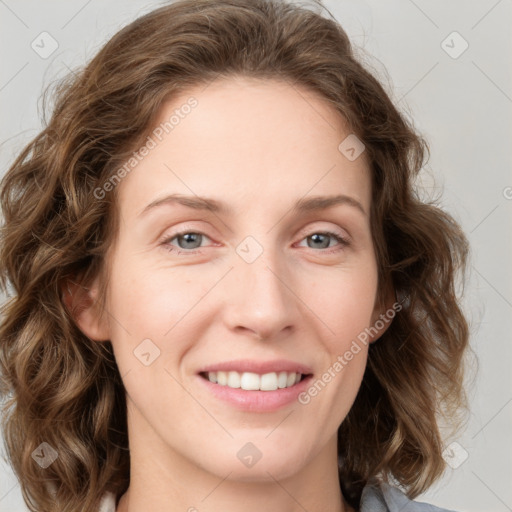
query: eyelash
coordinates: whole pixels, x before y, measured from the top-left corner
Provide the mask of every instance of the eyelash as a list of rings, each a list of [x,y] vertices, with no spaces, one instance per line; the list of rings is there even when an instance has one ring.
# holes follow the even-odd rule
[[[185,230],[167,237],[161,241],[161,245],[167,250],[172,253],[192,255],[202,253],[201,249],[197,249],[185,250],[171,245],[170,242],[179,237],[188,234],[194,234],[203,236],[209,239],[207,235],[199,231]],[[334,253],[349,245],[349,241],[337,233],[332,231],[315,231],[302,239],[301,241],[315,234],[329,236],[335,239],[339,244],[338,248],[312,249],[314,252],[319,251],[328,254]]]

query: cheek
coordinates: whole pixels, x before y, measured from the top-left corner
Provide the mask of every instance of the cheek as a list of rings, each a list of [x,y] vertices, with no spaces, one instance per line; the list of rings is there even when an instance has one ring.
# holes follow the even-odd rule
[[[338,273],[334,273],[317,282],[311,296],[312,304],[311,309],[318,312],[319,319],[328,327],[327,331],[330,335],[328,339],[329,353],[337,355],[344,352],[354,339],[368,328],[372,320],[377,290],[377,273],[376,266],[370,262],[366,265],[362,266],[357,272],[344,269]]]
[[[175,410],[187,398],[172,377],[180,379],[173,369],[175,361],[181,359],[196,338],[193,315],[188,315],[201,294],[198,286],[185,292],[188,278],[175,269],[160,273],[133,260],[118,261],[118,268],[111,273],[109,296],[109,311],[111,338],[117,364],[128,396],[133,402],[147,411]],[[183,336],[183,328],[187,332],[188,336]]]
[[[151,349],[152,345],[145,340],[150,340],[157,347],[152,349],[158,356],[158,364],[164,365],[169,356],[177,358],[188,348],[187,343],[195,338],[194,334],[199,325],[193,310],[211,286],[208,280],[192,279],[185,268],[150,268],[142,257],[119,259],[116,263],[116,267],[112,269],[108,299],[108,313],[112,343],[116,354],[116,358],[122,374],[132,368],[136,359],[140,344],[144,342]],[[179,341],[184,328],[190,335]]]
[[[319,311],[320,320],[327,328],[321,330],[327,334],[322,338],[323,348],[327,355],[322,371],[299,399],[300,403],[314,408],[315,416],[325,418],[325,425],[334,430],[339,426],[348,413],[357,395],[366,368],[369,338],[367,332],[371,325],[377,288],[377,269],[370,260],[367,265],[359,267],[357,271],[345,269],[327,279],[318,281],[312,296],[311,310]],[[318,292],[325,289],[323,293]]]
[[[127,249],[122,256],[122,246],[111,274],[109,300],[111,311],[127,330],[138,336],[149,336],[162,337],[172,326],[192,305],[193,298],[197,295],[197,289],[202,286],[198,283],[191,283],[187,276],[187,271],[180,268],[162,268],[161,263],[156,263],[147,255],[143,254],[132,253]]]

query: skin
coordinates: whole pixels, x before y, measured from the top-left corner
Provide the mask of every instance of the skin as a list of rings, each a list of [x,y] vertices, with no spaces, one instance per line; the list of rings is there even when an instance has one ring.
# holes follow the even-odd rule
[[[296,402],[270,413],[239,411],[216,398],[199,383],[196,373],[201,366],[233,359],[289,359],[310,365],[317,379],[385,309],[377,307],[377,265],[370,230],[371,181],[365,154],[350,162],[337,148],[349,133],[341,116],[321,96],[276,80],[258,80],[238,77],[214,81],[210,86],[193,88],[163,106],[158,124],[193,95],[199,103],[118,185],[121,221],[116,243],[111,247],[106,315],[100,316],[94,305],[98,297],[99,279],[92,282],[77,321],[82,331],[95,341],[111,340],[126,390],[131,464],[131,485],[118,504],[117,512],[168,511],[233,512],[350,510],[340,492],[337,470],[337,430],[352,405],[361,382],[367,358],[366,345],[307,406]],[[176,204],[165,204],[140,215],[148,204],[171,193],[206,196],[225,202],[233,209],[232,215],[195,210]],[[347,203],[323,211],[295,214],[290,209],[299,198],[336,193],[348,195],[360,203],[364,212]],[[264,252],[250,265],[236,253],[236,247],[249,235],[259,242]],[[141,363],[132,353],[141,342],[149,337],[161,353],[148,367]],[[249,469],[235,455],[249,441],[263,453],[261,459]],[[330,237],[315,244],[310,236],[331,230],[350,240],[347,246]],[[174,235],[182,231],[205,234],[195,245]]]

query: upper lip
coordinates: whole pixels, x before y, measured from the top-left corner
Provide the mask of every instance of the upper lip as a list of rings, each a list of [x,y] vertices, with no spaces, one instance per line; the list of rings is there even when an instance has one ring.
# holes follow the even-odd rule
[[[234,360],[215,363],[211,364],[200,369],[198,373],[203,373],[221,371],[226,371],[249,372],[261,374],[276,372],[276,373],[283,372],[293,372],[305,375],[312,373],[312,369],[308,366],[294,361],[281,359],[277,360],[258,361],[245,359],[243,360]]]

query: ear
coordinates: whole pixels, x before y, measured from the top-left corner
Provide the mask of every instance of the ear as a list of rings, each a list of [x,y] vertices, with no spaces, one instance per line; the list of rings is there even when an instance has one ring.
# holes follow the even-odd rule
[[[372,343],[376,342],[390,326],[397,312],[402,309],[401,305],[397,300],[395,291],[392,286],[388,286],[386,294],[383,300],[376,299],[371,321],[371,327],[368,329],[369,333],[369,342]]]
[[[62,288],[62,299],[66,307],[80,330],[89,338],[95,341],[106,341],[110,339],[109,330],[105,317],[100,310],[99,305],[99,278],[97,278],[87,287],[70,279],[66,280]]]

